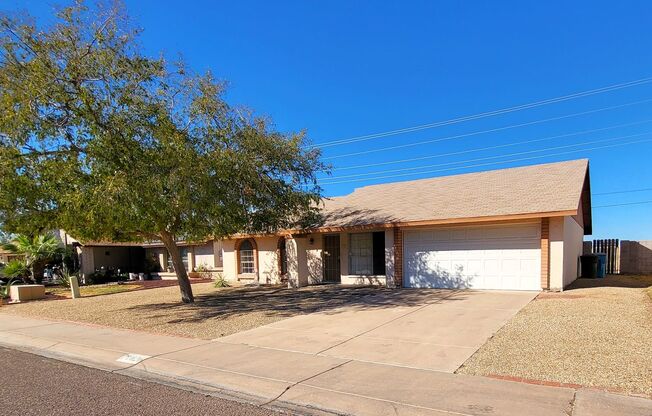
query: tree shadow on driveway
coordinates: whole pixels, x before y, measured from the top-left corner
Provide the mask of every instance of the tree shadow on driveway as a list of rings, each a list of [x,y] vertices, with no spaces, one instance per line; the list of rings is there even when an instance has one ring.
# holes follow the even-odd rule
[[[224,318],[256,312],[281,318],[316,312],[335,313],[352,310],[358,311],[400,306],[420,306],[446,298],[446,301],[454,301],[467,297],[462,291],[426,289],[392,289],[373,287],[345,287],[338,285],[324,285],[295,289],[288,289],[280,286],[253,288],[235,288],[204,295],[196,296],[194,304],[172,303],[156,303],[134,306],[129,309],[136,313],[143,313],[158,317],[175,317],[168,323],[183,322],[199,322],[216,318]]]

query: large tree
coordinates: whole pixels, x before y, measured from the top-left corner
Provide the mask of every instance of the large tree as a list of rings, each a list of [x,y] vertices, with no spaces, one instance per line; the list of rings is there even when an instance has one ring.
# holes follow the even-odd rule
[[[266,232],[296,226],[297,222],[310,217],[322,195],[315,176],[322,168],[318,151],[307,144],[303,133],[284,134],[274,130],[269,120],[227,103],[224,98],[224,83],[216,81],[211,74],[192,74],[182,63],[146,56],[137,42],[139,31],[134,29],[120,7],[88,7],[80,1],[57,12],[57,22],[49,27],[39,27],[29,19],[6,15],[0,19],[0,221],[7,230],[33,235],[38,231],[60,227],[83,239],[122,241],[161,240],[169,252],[178,278],[183,302],[194,302],[192,291],[176,241],[225,237],[240,232]]]

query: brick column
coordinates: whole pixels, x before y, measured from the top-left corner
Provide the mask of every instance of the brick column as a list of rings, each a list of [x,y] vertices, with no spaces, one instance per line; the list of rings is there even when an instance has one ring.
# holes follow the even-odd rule
[[[403,232],[397,227],[393,227],[393,233],[394,265],[394,284],[396,288],[403,288]]]
[[[541,289],[550,289],[550,241],[549,218],[542,218],[541,221]]]

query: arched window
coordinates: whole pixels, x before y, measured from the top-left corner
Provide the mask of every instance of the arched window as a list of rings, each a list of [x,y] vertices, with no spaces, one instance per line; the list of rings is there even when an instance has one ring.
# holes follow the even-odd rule
[[[251,274],[255,273],[255,263],[254,248],[250,240],[245,240],[240,244],[239,249],[239,274]]]

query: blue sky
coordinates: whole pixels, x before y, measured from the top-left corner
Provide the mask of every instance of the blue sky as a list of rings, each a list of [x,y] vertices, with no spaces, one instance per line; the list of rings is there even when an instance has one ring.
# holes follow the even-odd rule
[[[652,2],[503,2],[253,1],[125,1],[129,13],[144,30],[142,44],[148,53],[163,52],[172,57],[180,53],[196,71],[209,70],[230,83],[229,100],[270,116],[281,131],[305,130],[316,144],[457,118],[646,78],[652,76]],[[333,165],[332,178],[322,182],[327,196],[341,195],[368,184],[588,157],[591,162],[595,238],[652,239],[652,203],[599,208],[599,206],[652,200],[652,191],[604,193],[652,188],[651,142],[652,136],[652,83],[648,83],[491,117],[323,148],[325,160]],[[5,10],[23,9],[39,18],[46,18],[60,1],[10,0],[3,2]],[[428,159],[375,166],[359,166],[421,157]],[[429,140],[430,143],[380,151],[374,150]],[[440,141],[433,140],[462,135],[467,136]]]

